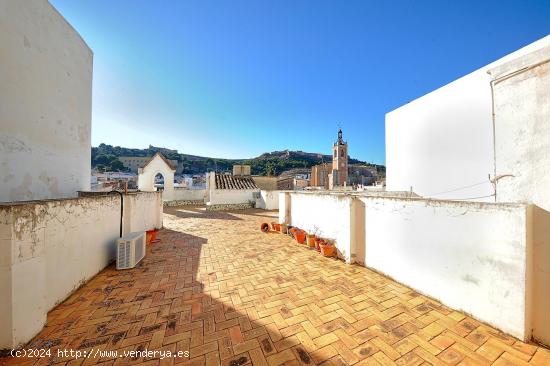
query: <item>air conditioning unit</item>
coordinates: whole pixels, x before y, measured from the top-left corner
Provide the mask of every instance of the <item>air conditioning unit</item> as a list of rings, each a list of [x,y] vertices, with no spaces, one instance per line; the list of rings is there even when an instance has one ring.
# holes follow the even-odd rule
[[[121,238],[117,239],[117,255],[116,266],[117,270],[134,268],[141,260],[145,256],[146,248],[146,232],[134,232],[125,235]]]

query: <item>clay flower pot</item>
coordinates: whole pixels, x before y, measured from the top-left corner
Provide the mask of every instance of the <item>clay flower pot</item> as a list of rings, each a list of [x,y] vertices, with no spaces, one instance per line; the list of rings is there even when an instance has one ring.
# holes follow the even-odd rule
[[[269,224],[267,223],[262,223],[260,229],[261,227],[261,231],[265,233],[269,232]]]
[[[326,257],[333,257],[335,252],[335,246],[331,244],[328,244],[324,243],[326,244],[320,244],[320,250],[322,255]]]
[[[280,224],[275,222],[272,222],[271,224],[273,231],[281,232],[280,231]]]
[[[299,229],[295,227],[291,227],[288,231],[289,235],[294,239],[296,239],[296,234],[299,230]]]
[[[307,239],[307,245],[311,248],[315,248],[316,244],[315,243],[315,239],[316,239],[315,235],[309,234],[306,235]]]
[[[320,245],[324,243],[324,240],[320,238],[317,238],[316,236],[315,241],[315,248],[319,253],[320,251]]]
[[[306,235],[305,231],[301,230],[298,229],[295,233],[295,237],[296,241],[300,244],[304,244],[306,240]]]
[[[155,240],[157,232],[157,230],[153,229],[154,230],[150,230],[146,231],[146,244],[150,244]]]

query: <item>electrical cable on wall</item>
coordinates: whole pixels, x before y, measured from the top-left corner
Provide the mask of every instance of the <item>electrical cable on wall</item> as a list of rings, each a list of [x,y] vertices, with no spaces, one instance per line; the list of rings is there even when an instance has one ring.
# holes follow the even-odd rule
[[[425,197],[430,197],[448,193],[450,193],[469,188],[477,186],[488,183],[492,183],[489,181],[484,181],[482,182],[481,182],[469,185],[456,188],[451,190],[440,192],[433,194],[423,196]]]

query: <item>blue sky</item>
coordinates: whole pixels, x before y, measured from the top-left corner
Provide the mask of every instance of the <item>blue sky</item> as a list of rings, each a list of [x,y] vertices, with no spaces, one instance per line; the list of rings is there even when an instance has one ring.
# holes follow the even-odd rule
[[[95,147],[101,142],[128,147],[165,146],[184,153],[225,158],[248,158],[269,151],[286,149],[329,153],[340,124],[349,143],[350,156],[371,162],[385,163],[384,116],[388,112],[550,33],[550,0],[517,0],[407,1],[371,0],[354,1],[248,0],[207,1],[203,0],[166,1],[122,0],[49,0],[83,37],[94,52],[92,143]]]

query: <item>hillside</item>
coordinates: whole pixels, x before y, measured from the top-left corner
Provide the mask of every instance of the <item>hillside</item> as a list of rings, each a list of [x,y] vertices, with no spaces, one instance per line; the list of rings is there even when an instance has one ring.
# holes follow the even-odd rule
[[[246,164],[251,165],[252,174],[257,175],[279,175],[287,170],[299,168],[309,168],[314,165],[322,163],[328,163],[332,161],[331,155],[327,155],[316,153],[311,153],[300,151],[277,151],[266,153],[251,159],[227,159],[204,157],[179,153],[175,150],[151,146],[145,149],[134,149],[101,144],[97,147],[92,147],[92,167],[98,167],[102,169],[113,170],[122,170],[123,166],[117,159],[121,156],[150,156],[159,151],[169,159],[176,160],[182,164],[184,173],[200,173],[213,170],[220,171],[231,171],[234,164]],[[376,167],[379,173],[384,173],[386,168],[382,165],[370,164],[350,157],[349,164],[362,164]]]

